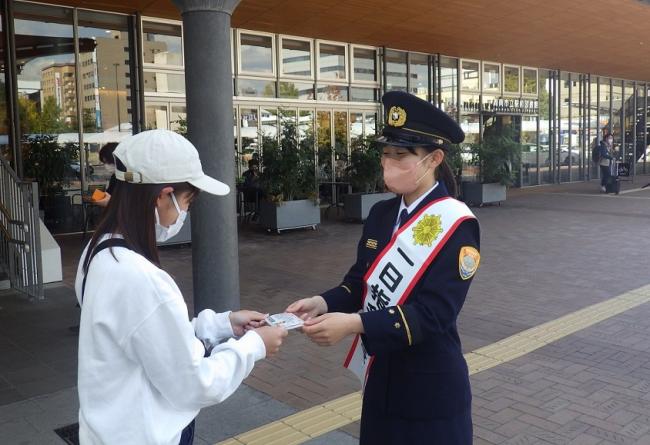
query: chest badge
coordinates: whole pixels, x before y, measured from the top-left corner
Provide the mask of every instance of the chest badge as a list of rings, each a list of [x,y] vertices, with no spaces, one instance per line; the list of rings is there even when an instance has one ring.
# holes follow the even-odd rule
[[[459,256],[459,272],[460,276],[463,280],[467,280],[473,277],[478,269],[480,264],[480,254],[476,248],[469,246],[465,246],[461,248]]]
[[[413,241],[414,245],[418,245],[431,247],[433,243],[440,235],[443,231],[441,217],[440,215],[425,215],[417,224],[413,230]]]
[[[373,239],[367,239],[366,244],[366,246],[367,248],[376,250],[378,247],[378,241]]]

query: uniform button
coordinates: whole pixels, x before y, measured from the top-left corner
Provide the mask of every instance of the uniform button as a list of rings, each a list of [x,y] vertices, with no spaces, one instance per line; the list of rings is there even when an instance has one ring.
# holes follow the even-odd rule
[[[395,314],[395,310],[394,309],[390,309],[388,310],[389,314]]]
[[[400,329],[401,328],[401,324],[398,322],[397,321],[394,325],[394,326],[396,329]]]

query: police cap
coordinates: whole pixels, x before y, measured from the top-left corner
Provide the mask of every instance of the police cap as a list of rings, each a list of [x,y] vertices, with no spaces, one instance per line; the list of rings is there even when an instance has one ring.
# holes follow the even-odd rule
[[[391,91],[383,94],[382,101],[385,112],[384,126],[381,135],[377,140],[380,144],[405,147],[414,147],[418,146],[436,148],[447,150],[449,144],[457,144],[464,140],[465,134],[457,122],[444,112],[428,102],[408,93],[400,91]]]

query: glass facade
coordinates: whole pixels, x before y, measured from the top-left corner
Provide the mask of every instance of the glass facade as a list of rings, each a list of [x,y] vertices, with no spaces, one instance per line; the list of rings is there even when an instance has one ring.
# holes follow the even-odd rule
[[[296,125],[299,145],[313,149],[316,168],[314,190],[324,203],[337,204],[346,190],[349,155],[363,137],[374,135],[381,124],[381,93],[392,90],[406,91],[432,102],[458,121],[467,135],[462,150],[464,179],[477,178],[478,168],[469,161],[470,144],[480,142],[486,132],[510,129],[522,148],[517,185],[523,186],[593,179],[600,174],[590,158],[592,147],[607,133],[612,132],[620,159],[630,163],[632,173],[647,172],[648,85],[643,82],[503,63],[498,60],[475,60],[302,37],[236,29],[232,30],[233,126],[238,175],[245,171],[249,159],[260,158],[266,145],[281,141],[285,129]],[[15,123],[7,121],[7,102],[0,97],[0,154],[12,163],[17,162],[16,152],[30,154],[32,135],[50,134],[57,146],[69,148],[73,154],[66,171],[64,192],[71,202],[65,213],[78,216],[49,219],[47,223],[57,231],[72,231],[81,228],[80,197],[91,188],[105,185],[108,174],[98,157],[98,150],[105,142],[117,142],[130,133],[154,127],[184,132],[186,127],[185,78],[182,24],[178,21],[144,18],[31,3],[15,2],[16,76],[15,92],[20,121],[18,143],[9,141]],[[24,160],[26,176],[35,172],[28,156]],[[30,46],[40,50],[27,54]]]

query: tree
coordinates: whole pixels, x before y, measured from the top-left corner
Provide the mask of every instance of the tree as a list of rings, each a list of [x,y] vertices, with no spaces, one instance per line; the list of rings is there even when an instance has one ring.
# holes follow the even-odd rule
[[[61,119],[61,109],[56,103],[55,98],[51,96],[45,99],[39,112],[36,102],[32,101],[26,96],[19,97],[19,114],[21,122],[21,134],[55,134],[63,132],[69,129]]]
[[[95,113],[95,110],[87,108],[83,108],[83,124],[84,132],[97,132],[97,125]]]
[[[549,93],[545,88],[540,90],[539,95],[539,113],[541,119],[549,119]]]
[[[36,103],[32,101],[26,96],[21,96],[19,99],[19,114],[21,130],[21,134],[38,133],[39,121],[39,113],[36,107]]]
[[[52,96],[48,96],[45,100],[42,106],[40,121],[41,128],[39,132],[40,134],[49,133],[47,134],[55,133],[53,134],[64,132],[67,127],[61,119],[61,109],[57,104],[55,98]]]
[[[290,82],[280,82],[279,87],[279,97],[283,98],[287,98],[298,99],[300,94],[299,90],[294,83]]]

